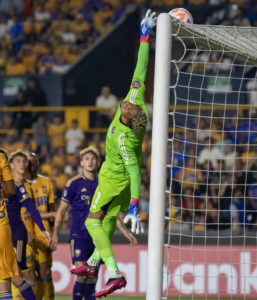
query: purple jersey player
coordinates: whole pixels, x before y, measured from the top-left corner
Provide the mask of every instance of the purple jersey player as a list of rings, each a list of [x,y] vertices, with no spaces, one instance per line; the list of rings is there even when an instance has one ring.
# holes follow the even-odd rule
[[[78,267],[79,266],[86,262],[93,252],[95,247],[91,238],[85,226],[85,221],[88,217],[90,205],[96,188],[97,188],[98,182],[97,173],[99,158],[98,152],[93,148],[86,148],[80,152],[80,163],[83,169],[83,173],[74,177],[68,181],[64,190],[61,202],[56,215],[53,234],[53,245],[57,248],[58,240],[58,233],[61,227],[64,216],[70,205],[71,207],[72,223],[70,231],[70,241],[72,260],[73,264]],[[95,287],[96,279],[87,279],[86,276],[77,276],[73,291],[73,300],[82,300],[80,299],[95,300]],[[133,235],[129,234],[120,221],[116,224],[124,235],[132,244],[136,244],[137,242]]]
[[[41,231],[44,236],[50,234],[47,234],[40,215],[34,204],[27,193],[23,185],[15,182],[16,186],[16,194],[12,196],[6,197],[7,210],[9,219],[9,223],[11,228],[12,234],[12,239],[14,247],[16,250],[16,255],[19,268],[23,271],[27,270],[26,261],[26,253],[27,235],[27,231],[25,226],[21,218],[20,212],[23,205],[27,209],[35,223],[37,224]]]
[[[8,215],[11,229],[12,233],[12,238],[14,246],[16,249],[16,253],[18,264],[23,273],[26,279],[26,271],[28,271],[26,265],[26,256],[27,232],[26,228],[22,220],[21,215],[21,207],[25,207],[31,215],[32,218],[41,230],[43,236],[49,241],[50,237],[49,233],[46,231],[44,226],[39,212],[36,208],[33,202],[30,198],[25,188],[22,183],[24,174],[28,163],[28,159],[26,153],[20,150],[11,153],[9,159],[11,169],[15,180],[16,188],[16,194],[7,198],[6,199]]]

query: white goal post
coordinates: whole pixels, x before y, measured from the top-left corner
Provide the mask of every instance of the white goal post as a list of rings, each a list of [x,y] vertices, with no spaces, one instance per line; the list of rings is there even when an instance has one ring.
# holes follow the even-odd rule
[[[242,117],[244,107],[247,111],[256,107],[252,104],[241,103],[241,95],[246,93],[243,88],[246,82],[243,76],[249,69],[257,67],[257,28],[249,27],[238,27],[203,25],[188,25],[171,18],[168,14],[164,13],[159,15],[157,22],[154,86],[152,142],[150,193],[150,205],[149,220],[148,243],[147,300],[162,300],[163,288],[164,246],[165,226],[166,222],[177,221],[172,217],[165,217],[166,202],[167,194],[171,203],[172,192],[171,188],[167,191],[166,185],[168,172],[172,177],[173,159],[173,154],[168,162],[168,142],[171,142],[171,151],[174,152],[175,123],[176,125],[175,114],[180,114],[186,123],[179,126],[181,130],[190,130],[198,133],[200,127],[192,128],[188,126],[188,118],[197,116],[195,114],[190,115],[189,102],[196,107],[200,105],[202,110],[205,104],[211,106],[211,115],[207,114],[204,118],[213,120],[216,108],[224,114],[218,116],[223,125],[219,132],[222,137],[221,144],[224,145],[225,118],[233,120],[229,110],[236,110],[237,122],[246,119],[251,124],[252,116]],[[201,68],[201,79],[204,83],[208,78],[213,79],[213,91],[210,87],[205,87],[203,82],[201,87],[191,87],[197,89],[201,98],[206,89],[212,95],[206,100],[199,99],[199,103],[189,95],[190,91],[186,92],[183,99],[176,95],[176,89],[179,84],[178,79],[172,80],[171,75],[171,64],[178,73],[189,74],[189,81],[194,81],[192,75],[197,68]],[[181,44],[183,50],[179,59],[172,59],[172,43],[174,36]],[[181,100],[186,112],[182,114],[179,110],[175,111],[176,103],[173,104],[174,110],[170,112],[169,108],[171,99],[171,88],[174,94],[175,102]],[[222,64],[227,64],[227,75],[224,86],[218,85],[217,80],[219,74],[222,79]],[[208,66],[210,70],[214,64],[218,65],[216,77],[208,74]],[[234,78],[233,71],[237,68],[242,70],[242,77]],[[171,117],[173,130],[171,139],[168,137],[169,123]],[[208,60],[214,53],[218,53],[218,59],[213,63]],[[219,193],[223,184],[220,174],[218,179]],[[236,92],[230,80],[236,80]],[[228,238],[232,237],[232,229],[228,229]],[[216,237],[218,242],[221,234],[219,229]],[[235,101],[231,101],[230,96],[233,92]],[[180,83],[179,89],[188,89]],[[193,192],[199,182],[194,182]],[[195,161],[199,159],[197,152],[194,157]],[[234,177],[235,169],[229,171]],[[224,58],[229,58],[228,62],[222,62]],[[201,145],[197,137],[195,144]],[[189,52],[185,44],[190,44]],[[248,151],[251,144],[248,138]],[[206,228],[203,237],[206,241]],[[232,186],[237,184],[232,179]],[[213,145],[210,138],[209,147]],[[193,226],[194,216],[190,222]],[[165,275],[169,277],[169,269]],[[207,292],[201,292],[207,297]],[[178,236],[184,235],[179,231]],[[221,166],[218,173],[222,173]],[[219,219],[215,225],[219,226]],[[198,58],[202,55],[204,59]],[[227,81],[231,84],[229,88]],[[216,212],[220,209],[218,205]],[[244,226],[244,237],[246,231]],[[221,99],[217,95],[222,95]],[[217,198],[221,197],[217,193]],[[167,244],[168,249],[171,244]]]

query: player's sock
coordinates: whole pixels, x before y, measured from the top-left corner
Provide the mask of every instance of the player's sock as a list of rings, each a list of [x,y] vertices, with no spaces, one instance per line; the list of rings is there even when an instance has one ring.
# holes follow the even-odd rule
[[[22,300],[23,298],[18,288],[16,288],[14,284],[11,284],[12,299],[17,300]]]
[[[35,282],[35,284],[33,288],[34,294],[36,295],[36,299],[38,300],[42,300],[44,296],[44,285],[43,281],[39,278],[37,278]]]
[[[12,295],[11,291],[8,291],[4,292],[0,292],[0,300],[8,300],[13,299],[12,296]]]
[[[32,287],[28,284],[26,280],[23,280],[21,284],[18,287],[19,290],[22,296],[25,300],[36,300],[36,298],[33,292]]]
[[[115,217],[106,216],[103,221],[102,226],[103,229],[109,238],[110,240],[116,228],[116,226],[117,218]],[[88,260],[87,263],[89,266],[93,266],[97,267],[99,265],[101,257],[100,256],[99,251],[95,248],[94,252]]]
[[[95,297],[95,284],[87,284],[86,282],[84,292],[84,299],[89,300],[93,300],[97,299]]]
[[[110,278],[114,278],[121,277],[121,274],[118,268],[117,263],[112,250],[111,246],[110,239],[107,234],[104,230],[102,226],[103,221],[101,220],[88,218],[86,222],[86,226],[95,244],[95,245],[99,252],[101,257],[103,260],[107,268],[110,275]],[[108,232],[111,233],[111,230]]]
[[[73,300],[82,300],[84,294],[84,290],[86,278],[86,276],[77,276],[76,279],[76,281],[73,288]]]
[[[44,284],[44,300],[53,300],[54,298],[54,287],[52,279],[52,276],[50,275],[46,277],[42,277],[42,280]]]
[[[89,259],[88,258],[87,263],[89,266],[98,267],[100,262],[101,257],[100,256],[99,251],[95,248],[94,252],[93,253]]]

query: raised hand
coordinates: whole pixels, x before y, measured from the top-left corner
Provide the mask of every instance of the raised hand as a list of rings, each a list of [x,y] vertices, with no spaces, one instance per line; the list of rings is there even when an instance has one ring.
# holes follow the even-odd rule
[[[148,39],[149,37],[150,30],[156,25],[156,19],[157,21],[156,13],[154,12],[151,13],[151,11],[149,8],[146,13],[145,18],[142,20],[141,25],[141,38],[145,38]]]

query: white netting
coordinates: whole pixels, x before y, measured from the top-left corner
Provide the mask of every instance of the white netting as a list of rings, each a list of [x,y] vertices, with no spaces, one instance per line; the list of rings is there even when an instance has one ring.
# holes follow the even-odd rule
[[[192,25],[188,25],[172,20],[172,71],[169,152],[169,163],[170,185],[167,189],[167,200],[166,223],[168,234],[165,238],[165,260],[167,267],[164,278],[165,300],[168,296],[175,296],[181,299],[208,299],[212,296],[219,300],[226,296],[230,299],[242,299],[257,298],[257,259],[256,252],[257,206],[257,77],[256,73],[257,59],[257,28]]]

